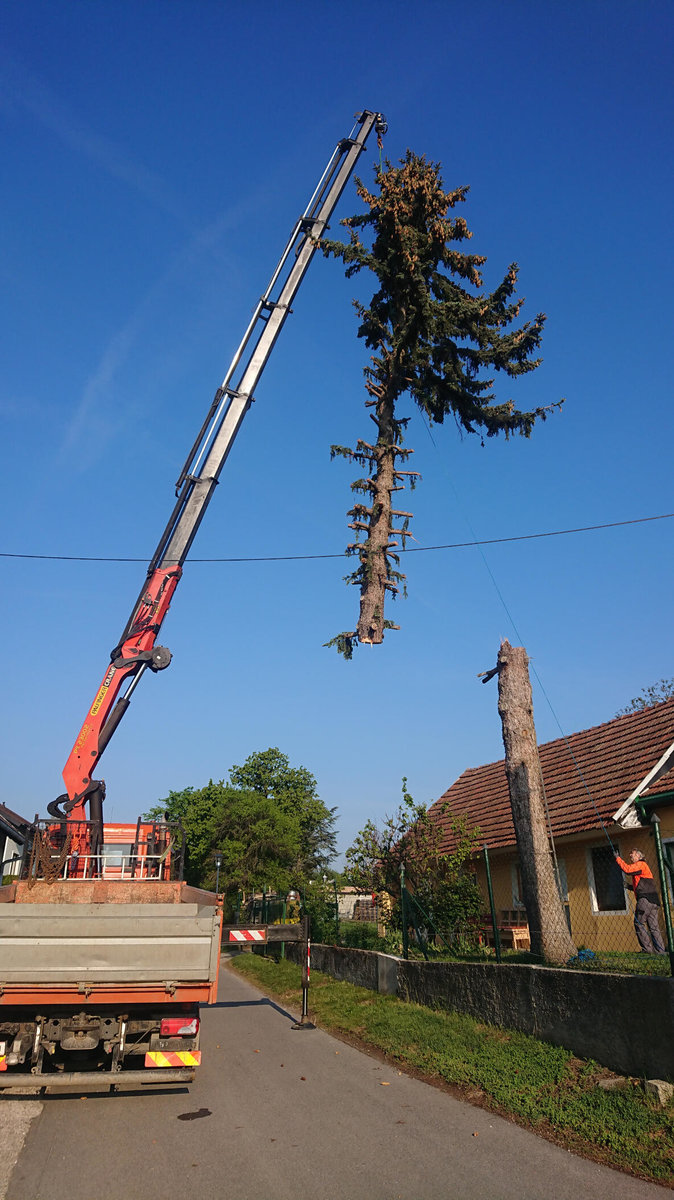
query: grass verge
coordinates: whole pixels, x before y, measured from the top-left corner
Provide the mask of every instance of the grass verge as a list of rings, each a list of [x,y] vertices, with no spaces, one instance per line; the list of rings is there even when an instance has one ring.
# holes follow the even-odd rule
[[[646,1096],[640,1080],[620,1080],[591,1060],[579,1060],[571,1052],[520,1033],[483,1025],[468,1016],[434,1010],[378,994],[314,971],[311,978],[311,1017],[322,1029],[386,1056],[390,1061],[431,1083],[447,1087],[466,1100],[507,1117],[578,1154],[637,1176],[674,1187],[674,1106],[662,1109]],[[297,1008],[300,985],[300,968],[289,961],[243,953],[232,961],[234,968],[267,994]],[[599,1086],[603,1079],[619,1084],[607,1090]]]

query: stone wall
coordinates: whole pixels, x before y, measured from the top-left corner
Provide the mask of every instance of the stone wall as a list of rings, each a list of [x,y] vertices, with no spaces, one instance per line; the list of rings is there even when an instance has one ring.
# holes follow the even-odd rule
[[[563,1047],[584,1058],[591,1058],[619,1073],[674,1081],[674,979],[563,970],[518,964],[407,961],[374,952],[313,944],[311,966],[338,979],[428,1006],[464,1013],[486,1023],[517,1030]],[[288,956],[296,959],[300,946],[286,946]]]

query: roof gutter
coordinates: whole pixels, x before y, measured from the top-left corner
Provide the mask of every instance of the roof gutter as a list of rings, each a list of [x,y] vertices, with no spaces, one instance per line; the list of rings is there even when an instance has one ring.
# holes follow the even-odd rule
[[[20,845],[24,844],[26,840],[26,826],[22,829],[13,826],[0,816],[0,831],[4,832],[9,839]]]
[[[659,793],[656,793],[643,798],[636,798],[635,805],[641,817],[643,823],[649,823],[650,819],[649,814],[654,808],[674,805],[674,790],[670,790]]]
[[[613,815],[613,820],[624,828],[637,828],[643,824],[637,804],[641,805],[646,802],[640,800],[640,794],[662,777],[674,764],[674,743],[672,743],[657,763],[639,784],[625,802]],[[662,793],[665,797],[671,793]],[[656,798],[649,796],[649,800]]]

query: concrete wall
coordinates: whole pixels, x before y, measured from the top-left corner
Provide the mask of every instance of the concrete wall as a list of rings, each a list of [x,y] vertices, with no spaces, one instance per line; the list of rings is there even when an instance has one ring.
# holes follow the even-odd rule
[[[636,1076],[674,1080],[674,979],[558,970],[521,964],[483,964],[452,962],[410,962],[374,952],[312,944],[312,966],[338,979],[432,1007],[464,1013],[486,1023],[520,1031],[566,1048],[581,1057],[592,1058],[616,1072]],[[302,948],[288,945],[286,951],[293,959]]]
[[[311,944],[311,963],[312,967],[333,977],[372,990],[378,990],[378,954],[369,951],[331,946]],[[295,961],[301,962],[305,947],[298,945],[286,946],[286,954]]]

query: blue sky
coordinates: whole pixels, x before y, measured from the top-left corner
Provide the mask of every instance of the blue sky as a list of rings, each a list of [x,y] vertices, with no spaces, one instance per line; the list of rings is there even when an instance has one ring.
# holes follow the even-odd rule
[[[442,163],[445,185],[472,188],[464,211],[492,287],[515,259],[528,314],[548,313],[541,369],[499,390],[522,407],[567,401],[527,442],[462,440],[452,425],[429,432],[412,411],[407,440],[424,480],[411,499],[418,548],[627,520],[674,511],[671,484],[671,6],[664,3],[353,3],[43,2],[9,0],[0,59],[0,114],[3,136],[2,356],[0,402],[4,452],[2,553],[140,558],[137,564],[0,559],[3,667],[0,801],[31,816],[62,790],[60,774],[172,507],[174,480],[285,241],[335,144],[361,107],[383,110],[389,122],[385,153],[395,161],[408,147]],[[390,612],[403,628],[347,663],[321,644],[356,621],[358,594],[343,584],[347,561],[189,563],[161,637],[175,655],[170,671],[144,680],[98,771],[108,782],[108,817],[128,821],[169,791],[219,778],[253,751],[275,744],[316,775],[323,800],[339,808],[340,845],[398,803],[402,775],[417,800],[434,800],[463,769],[502,756],[495,682],[483,687],[476,676],[494,664],[501,637],[526,645],[555,716],[535,681],[534,696],[539,740],[606,721],[644,686],[672,673],[672,520],[561,537],[405,556],[409,596]],[[196,541],[194,558],[340,553],[348,541],[351,467],[329,459],[330,443],[351,444],[368,429],[352,295],[368,296],[368,280],[346,281],[339,264],[316,259],[306,278]],[[354,212],[358,203],[351,184],[337,215]],[[360,165],[366,179],[376,158],[374,143]]]

